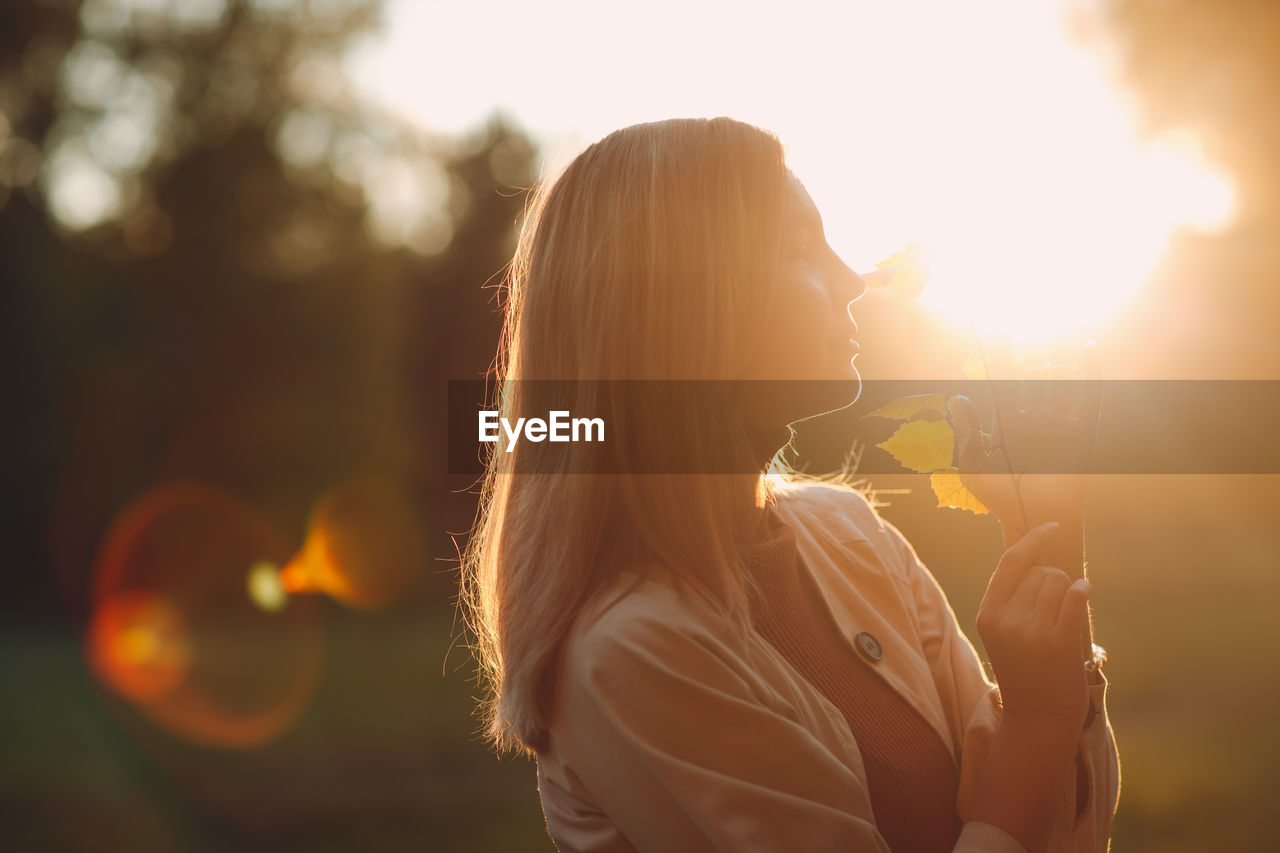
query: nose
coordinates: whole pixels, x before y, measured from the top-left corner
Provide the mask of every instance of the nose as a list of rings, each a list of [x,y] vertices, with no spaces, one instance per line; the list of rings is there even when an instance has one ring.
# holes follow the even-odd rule
[[[851,268],[846,267],[849,277],[851,278],[854,295],[850,298],[850,302],[856,301],[863,297],[868,290],[868,286],[863,278]]]
[[[848,311],[852,304],[860,299],[866,294],[868,287],[863,278],[848,265],[842,264],[844,273],[840,276],[841,284],[839,298],[842,302],[842,306]]]

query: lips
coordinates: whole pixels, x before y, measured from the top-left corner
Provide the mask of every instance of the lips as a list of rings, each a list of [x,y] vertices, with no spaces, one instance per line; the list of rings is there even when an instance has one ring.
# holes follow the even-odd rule
[[[837,348],[849,351],[855,355],[860,352],[860,346],[856,340],[849,338],[837,338],[834,344]]]

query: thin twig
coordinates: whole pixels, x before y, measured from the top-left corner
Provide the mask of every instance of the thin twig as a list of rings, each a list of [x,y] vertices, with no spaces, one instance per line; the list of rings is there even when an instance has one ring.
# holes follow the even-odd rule
[[[1010,456],[1002,441],[999,447],[1004,453],[1008,470],[1012,480],[1024,526],[1023,531],[1024,536],[1029,530],[1029,524],[1020,489],[1020,474],[1015,474]],[[976,333],[976,326],[971,318],[970,327],[983,365],[984,373],[989,383],[991,380],[991,371],[986,359],[980,340]],[[1000,413],[1000,407],[993,390],[989,389],[997,428],[1001,433],[1003,441],[1006,435]]]

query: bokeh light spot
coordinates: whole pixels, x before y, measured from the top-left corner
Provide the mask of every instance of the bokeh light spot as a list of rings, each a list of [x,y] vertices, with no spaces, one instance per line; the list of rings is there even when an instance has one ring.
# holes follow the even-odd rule
[[[122,695],[137,703],[152,703],[171,693],[183,682],[189,671],[191,652],[183,619],[175,607],[160,596],[144,592],[124,592],[107,597],[95,611],[90,630],[90,662],[99,678]]]
[[[280,580],[278,566],[268,561],[260,561],[252,566],[246,579],[249,596],[256,605],[265,611],[276,612],[283,609],[288,604],[288,594]]]

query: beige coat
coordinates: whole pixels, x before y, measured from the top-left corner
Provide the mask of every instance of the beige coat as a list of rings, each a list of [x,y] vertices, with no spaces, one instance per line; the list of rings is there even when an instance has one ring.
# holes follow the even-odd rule
[[[757,634],[741,643],[701,604],[658,579],[647,580],[611,607],[587,609],[573,625],[558,682],[550,748],[538,759],[538,785],[549,833],[562,853],[718,851],[889,851],[874,822],[860,752],[842,713]],[[871,666],[917,710],[953,749],[961,776],[956,808],[965,825],[955,850],[1026,852],[1015,839],[991,825],[967,819],[999,713],[992,684],[936,581],[898,530],[881,518],[861,494],[834,486],[808,484],[791,488],[778,502],[782,518],[796,528],[798,547],[850,645],[862,631],[876,638],[883,656]],[[1050,851],[1106,851],[1119,792],[1120,768],[1105,703],[1106,683],[1090,687],[1097,715],[1079,738],[1079,751],[1090,794],[1077,812],[1075,784],[1065,785]],[[617,583],[636,580],[627,572]]]

